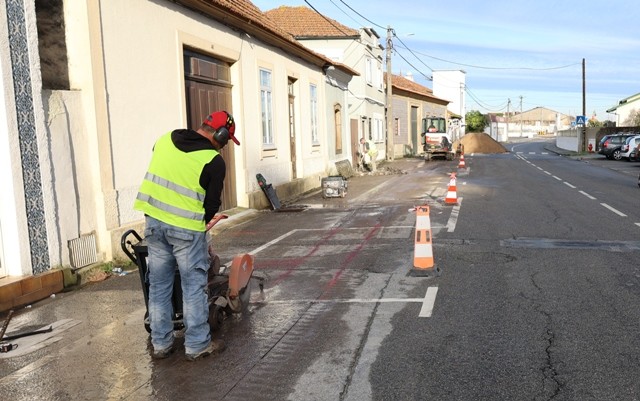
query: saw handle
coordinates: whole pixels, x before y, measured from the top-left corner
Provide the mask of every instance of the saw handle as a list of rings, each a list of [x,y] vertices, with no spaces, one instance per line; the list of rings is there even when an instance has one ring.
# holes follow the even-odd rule
[[[210,230],[213,226],[219,222],[220,220],[228,218],[228,215],[222,214],[217,214],[219,215],[215,215],[206,225],[206,231]]]

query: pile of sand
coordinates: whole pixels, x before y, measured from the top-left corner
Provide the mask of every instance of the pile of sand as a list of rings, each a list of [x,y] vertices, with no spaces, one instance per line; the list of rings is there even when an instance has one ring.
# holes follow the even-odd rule
[[[454,142],[454,149],[457,149],[458,143],[461,142],[464,147],[464,154],[477,153],[484,154],[501,153],[505,153],[507,152],[506,148],[486,134],[484,133],[468,133],[459,140]]]

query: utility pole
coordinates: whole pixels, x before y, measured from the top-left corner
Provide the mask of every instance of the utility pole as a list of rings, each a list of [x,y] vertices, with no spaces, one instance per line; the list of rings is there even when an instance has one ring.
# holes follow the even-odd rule
[[[394,120],[392,110],[392,69],[391,54],[393,45],[392,40],[392,28],[388,25],[387,30],[386,59],[386,116],[387,122],[386,149],[386,160],[394,160]]]
[[[523,132],[523,128],[522,111],[522,102],[523,96],[521,96],[519,97],[520,101],[520,137],[522,137]]]
[[[585,116],[585,121],[586,119],[586,76],[585,71],[586,67],[585,63],[585,59],[583,57],[582,62],[582,100],[583,106],[582,111],[582,115]],[[586,120],[585,123],[582,128],[581,152],[585,152],[586,150],[585,142],[586,142]]]
[[[504,141],[508,141],[509,135],[509,118],[511,101],[510,98],[508,98],[506,120],[506,136]]]

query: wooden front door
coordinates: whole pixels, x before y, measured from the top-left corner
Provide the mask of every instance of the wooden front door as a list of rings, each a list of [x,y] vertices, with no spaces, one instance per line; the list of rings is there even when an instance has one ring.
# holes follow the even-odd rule
[[[213,111],[224,110],[232,114],[230,72],[228,63],[203,55],[186,50],[184,55],[186,99],[188,118],[188,127],[192,129],[199,128],[203,120]],[[235,144],[230,140],[221,153],[226,165],[226,173],[220,211],[227,210],[237,206],[236,177],[234,154]]]

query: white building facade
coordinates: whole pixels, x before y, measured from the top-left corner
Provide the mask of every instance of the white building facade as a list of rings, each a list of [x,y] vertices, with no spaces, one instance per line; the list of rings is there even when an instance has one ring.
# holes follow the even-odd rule
[[[167,1],[128,0],[53,2],[52,8],[32,0],[4,0],[0,20],[8,29],[0,33],[0,69],[4,94],[0,103],[0,157],[3,192],[0,202],[0,277],[38,274],[59,266],[82,267],[72,245],[87,238],[92,261],[108,261],[120,255],[119,244],[122,233],[129,228],[142,229],[144,218],[131,207],[148,165],[154,143],[160,135],[177,128],[196,128],[210,111],[222,108],[234,114],[241,146],[229,145],[223,152],[227,166],[223,208],[263,208],[268,204],[255,178],[261,172],[284,196],[317,188],[329,165],[327,134],[328,126],[325,67],[331,60],[312,52],[272,25],[250,1],[189,0]],[[38,29],[61,17],[60,31],[48,33],[58,39],[49,44],[50,37],[38,37]],[[337,78],[342,86],[350,78],[349,69]],[[50,55],[45,47],[55,49]]]

